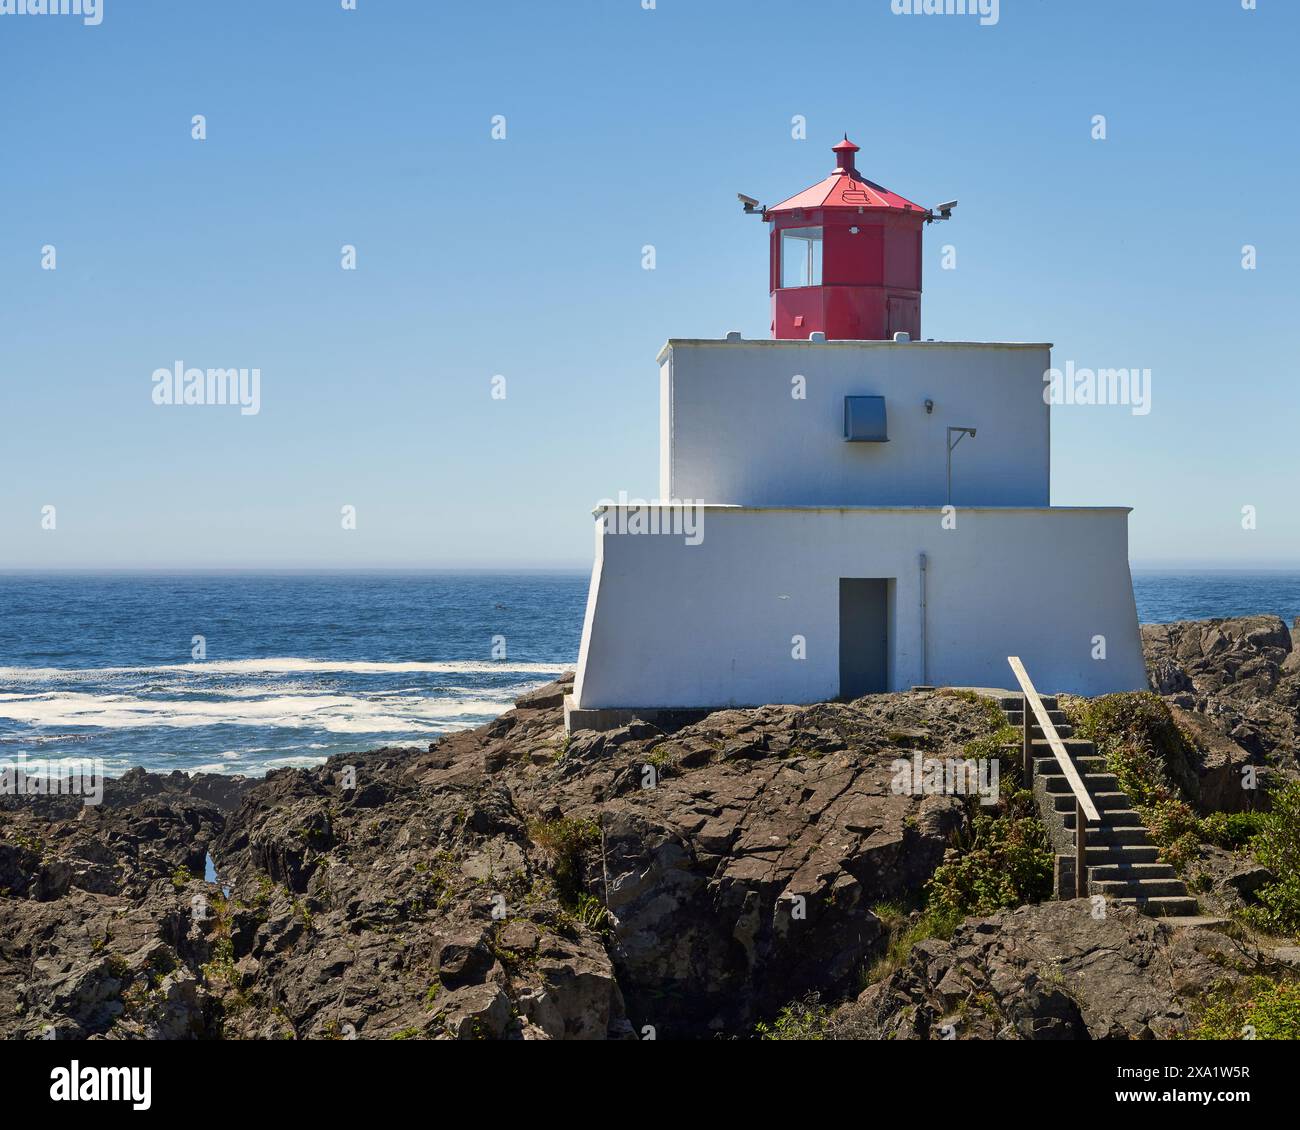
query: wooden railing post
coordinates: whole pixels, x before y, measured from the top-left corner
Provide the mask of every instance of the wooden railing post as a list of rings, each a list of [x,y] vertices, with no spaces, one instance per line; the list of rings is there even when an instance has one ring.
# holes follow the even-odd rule
[[[1075,818],[1076,828],[1075,879],[1076,897],[1086,897],[1089,885],[1086,862],[1086,827],[1089,820],[1101,824],[1101,817],[1078,770],[1067,751],[1022,662],[1018,657],[1008,657],[1008,661],[1022,690],[1025,710],[1023,735],[1025,764],[1028,773],[1032,775],[1032,730],[1030,714],[1036,719],[1049,750],[1075,798]]]
[[[1076,897],[1083,898],[1088,895],[1088,882],[1086,860],[1086,817],[1082,803],[1076,797]]]
[[[1032,734],[1032,713],[1028,696],[1023,696],[1023,732],[1022,736],[1023,774],[1023,788],[1032,789],[1033,785]]]

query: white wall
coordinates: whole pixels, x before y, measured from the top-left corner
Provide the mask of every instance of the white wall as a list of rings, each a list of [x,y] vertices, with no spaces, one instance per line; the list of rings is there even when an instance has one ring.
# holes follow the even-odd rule
[[[1019,654],[1039,689],[1093,695],[1147,686],[1127,557],[1127,509],[965,509],[957,511],[957,529],[943,530],[938,509],[752,509],[719,507],[704,510],[702,544],[687,547],[680,536],[604,533],[597,521],[597,557],[580,655],[575,701],[579,707],[690,707],[822,701],[839,695],[838,581],[842,576],[895,578],[890,668],[893,690],[919,684],[1001,686],[1014,684],[1005,657]],[[922,676],[918,552],[928,554],[928,678]],[[798,633],[807,639],[807,659],[791,659],[791,638]],[[1091,658],[1096,635],[1106,636],[1107,659]]]
[[[978,343],[760,341],[669,341],[661,355],[661,498],[759,506],[942,505],[946,500],[946,427],[976,427],[978,436],[963,439],[953,455],[953,502],[958,505],[1045,506],[1050,502],[1050,427],[1042,374],[1050,367],[1050,346]],[[843,405],[845,395],[885,396],[889,443],[844,442]],[[793,400],[791,379],[798,373],[806,378],[807,400]],[[934,414],[925,413],[925,399],[934,400]]]

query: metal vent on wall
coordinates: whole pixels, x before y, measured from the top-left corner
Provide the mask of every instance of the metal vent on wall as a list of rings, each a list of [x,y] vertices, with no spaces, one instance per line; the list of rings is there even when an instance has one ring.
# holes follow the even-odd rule
[[[886,420],[885,398],[881,396],[846,396],[844,414],[844,437],[846,441],[857,442],[888,442]]]

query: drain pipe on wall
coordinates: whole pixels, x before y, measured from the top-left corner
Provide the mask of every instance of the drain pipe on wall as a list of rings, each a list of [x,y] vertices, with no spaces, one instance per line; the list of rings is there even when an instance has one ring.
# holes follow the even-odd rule
[[[927,556],[925,552],[921,552],[919,556],[919,578],[920,638],[920,643],[922,670],[922,685],[929,685],[927,641]]]

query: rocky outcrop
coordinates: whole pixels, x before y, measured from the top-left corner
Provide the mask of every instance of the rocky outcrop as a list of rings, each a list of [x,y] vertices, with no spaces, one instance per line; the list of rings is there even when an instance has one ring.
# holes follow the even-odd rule
[[[0,824],[0,1030],[6,1038],[114,1036],[120,1038],[175,1038],[204,1035],[209,1029],[209,1012],[197,966],[203,955],[189,934],[191,887],[202,900],[205,853],[224,822],[222,810],[182,789],[170,789],[156,780],[143,787],[142,774],[132,773],[120,783],[109,781],[102,806],[83,806],[79,798],[55,797],[11,798]],[[61,816],[71,802],[75,817]]]
[[[515,710],[479,730],[451,735],[425,750],[388,749],[337,758],[317,770],[279,770],[256,782],[133,773],[108,785],[102,806],[82,807],[79,798],[26,798],[6,804],[0,822],[0,1034],[29,1038],[53,1027],[60,1037],[599,1038],[739,1032],[805,988],[844,993],[887,940],[873,906],[918,892],[967,818],[959,798],[895,794],[893,762],[916,751],[953,754],[988,728],[988,711],[967,698],[939,693],[880,696],[849,704],[724,711],[668,735],[642,722],[605,734],[562,732],[563,682],[524,697]],[[203,879],[207,862],[216,861],[216,882]]]
[[[1188,860],[1183,870],[1204,911],[1215,915],[1232,915],[1257,904],[1256,894],[1263,887],[1276,881],[1276,876],[1246,852],[1231,851],[1208,843],[1198,845],[1195,857]]]
[[[1185,795],[1202,812],[1224,811],[1233,812],[1245,811],[1259,802],[1261,772],[1257,772],[1253,790],[1243,787],[1251,780],[1244,772],[1247,766],[1255,765],[1261,771],[1261,755],[1251,753],[1227,736],[1206,716],[1170,703],[1169,708],[1172,719],[1189,741],[1186,764],[1170,768]]]
[[[1173,927],[1113,903],[1099,918],[1090,899],[1027,906],[983,919],[968,919],[947,942],[934,939],[917,944],[905,966],[866,990],[836,1015],[832,1029],[867,1038],[912,1039],[1169,1039],[1186,1033],[1192,1025],[1195,1006],[1217,987],[1233,984],[1257,968],[1256,962],[1217,930]]]
[[[406,768],[427,786],[462,781],[481,768],[510,780],[511,795],[532,820],[584,820],[599,833],[582,862],[583,888],[609,908],[608,946],[633,1026],[667,1036],[739,1031],[806,989],[844,991],[887,940],[872,907],[882,900],[918,894],[967,816],[958,798],[896,795],[891,788],[895,760],[917,751],[951,755],[988,728],[988,711],[965,698],[938,692],[871,697],[855,703],[720,711],[668,735],[644,721],[605,733],[577,732],[557,754],[563,736],[552,708],[516,710],[482,731],[450,737]]]
[[[411,769],[420,761],[416,752],[386,750],[332,763],[321,771],[273,774],[247,797],[214,847],[222,882],[230,884],[234,901],[252,908],[235,920],[228,959],[233,968],[218,987],[225,1013],[224,1035],[257,1036],[276,1026],[276,1013],[289,1017],[296,1035],[445,1036],[456,1038],[604,1038],[630,1035],[612,965],[598,932],[572,919],[546,881],[546,860],[528,838],[526,820],[509,791],[483,774],[462,783],[420,785]]]
[[[6,1037],[33,1037],[53,1029],[59,1038],[310,1037],[601,1038],[630,1035],[610,960],[598,934],[574,922],[540,880],[545,871],[507,791],[488,782],[427,792],[399,779],[412,751],[384,751],[358,757],[352,768],[368,785],[345,790],[337,767],[309,773],[284,770],[245,792],[243,804],[230,816],[187,793],[142,787],[140,777],[110,785],[104,806],[87,808],[76,820],[44,819],[42,799],[7,815],[0,864],[8,887],[0,901],[0,1006]],[[217,883],[202,881],[207,851],[223,862]]]
[[[385,749],[336,757],[315,770],[280,770],[259,781],[134,771],[108,784],[102,806],[62,797],[7,798],[0,805],[0,1036],[104,1038],[417,1038],[594,1039],[742,1034],[803,993],[850,997],[891,941],[885,926],[969,835],[970,801],[894,791],[897,762],[917,755],[954,757],[996,722],[988,704],[946,691],[869,696],[857,702],[720,711],[671,731],[640,721],[609,732],[564,734],[561,706],[570,678],[531,693],[490,725],[444,737],[426,749]],[[1115,907],[1100,925],[1072,904],[1052,904],[966,924],[949,943],[926,942],[907,965],[845,1012],[861,1032],[927,1037],[956,1012],[966,1017],[961,1033],[1020,1036],[1177,1033],[1185,1023],[1179,985],[1213,973],[1201,938],[1179,941],[1165,926]],[[1237,747],[1212,748],[1207,730],[1201,784],[1207,800],[1228,798]],[[1243,893],[1254,879],[1207,860],[1207,883]],[[1212,725],[1204,710],[1185,725]]]
[[[1203,716],[1248,753],[1294,769],[1296,764],[1297,742],[1300,730],[1300,630],[1288,627],[1275,615],[1143,625],[1141,630],[1148,674],[1153,689],[1177,707]]]
[[[961,802],[953,797],[910,798],[891,794],[889,760],[844,750],[746,763],[750,749],[730,751],[742,761],[664,780],[657,789],[631,792],[604,807],[605,865],[610,875],[608,905],[615,918],[612,952],[635,1014],[643,1021],[677,1034],[736,1030],[807,989],[846,989],[863,962],[884,947],[884,929],[871,907],[884,899],[917,893],[943,858],[948,840],[965,821]]]

